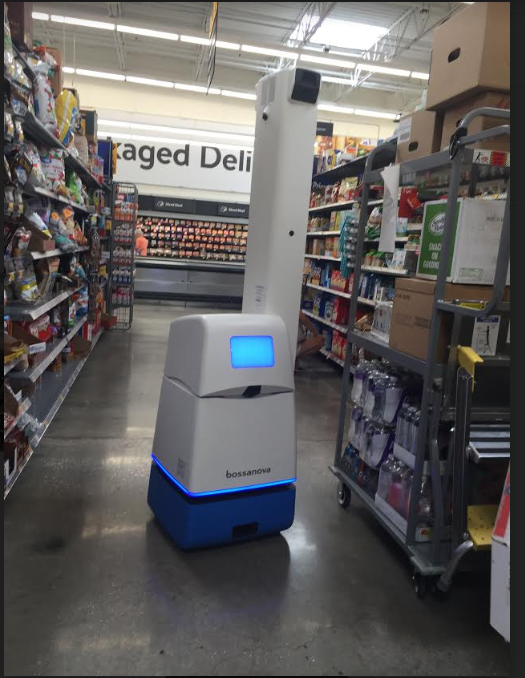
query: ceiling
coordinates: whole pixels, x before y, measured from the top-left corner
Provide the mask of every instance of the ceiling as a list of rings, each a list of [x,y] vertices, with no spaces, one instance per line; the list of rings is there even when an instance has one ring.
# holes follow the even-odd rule
[[[392,2],[219,2],[218,40],[277,49],[299,49],[301,53],[337,59],[354,59],[367,65],[400,69],[429,74],[433,28],[466,4],[461,2],[434,2],[426,3]],[[181,82],[207,84],[208,46],[120,32],[34,19],[34,38],[62,50],[63,64],[67,66]],[[206,38],[212,2],[34,2],[34,12],[92,20]],[[347,68],[332,64],[307,64],[326,75],[349,79],[353,84],[324,83],[320,99],[340,105],[354,105],[394,112],[409,110],[417,103],[426,84],[424,79]],[[250,92],[263,74],[289,63],[288,59],[232,49],[217,49],[214,83],[217,87]],[[362,32],[370,25],[381,27],[386,33],[374,49],[367,51],[353,49],[351,38],[345,47],[317,44],[304,32],[334,19],[363,24]],[[300,24],[303,28],[296,40],[289,40]]]

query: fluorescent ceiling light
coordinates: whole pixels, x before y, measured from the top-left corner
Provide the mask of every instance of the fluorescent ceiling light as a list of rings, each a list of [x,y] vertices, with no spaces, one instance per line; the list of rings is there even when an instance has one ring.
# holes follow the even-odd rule
[[[161,31],[135,27],[123,25],[117,25],[117,31],[120,32],[134,34],[143,36],[163,39],[176,41],[179,39],[179,35],[175,33]]]
[[[70,67],[66,66],[62,66],[62,71],[65,73],[71,74],[75,73],[75,68]]]
[[[429,80],[429,76],[430,77],[428,73],[418,72],[412,72],[411,75],[412,78],[425,80]]]
[[[253,135],[231,133],[229,132],[221,132],[187,128],[179,128],[167,126],[114,120],[99,119],[97,123],[101,126],[107,126],[148,131],[155,131],[176,134],[189,134],[193,136],[200,136],[208,138],[214,137],[240,141],[247,143],[253,142],[254,138]]]
[[[240,92],[225,90],[221,90],[221,95],[229,97],[243,99],[252,100],[256,100],[256,95],[252,93]]]
[[[294,52],[290,52],[283,50],[261,47],[256,46],[252,45],[247,45],[243,44],[240,49],[245,52],[265,55],[268,56],[279,57],[291,59],[296,60],[298,57],[298,53]]]
[[[221,93],[221,90],[217,88],[211,88],[207,89],[207,88],[203,86],[195,85],[180,83],[175,83],[175,89],[185,90],[190,91],[201,93],[217,94],[217,95]]]
[[[73,25],[110,30],[115,30],[115,24],[111,23],[80,19],[72,17],[63,16],[57,15],[51,15],[51,21]]]
[[[112,131],[105,130],[101,130],[99,126],[97,126],[97,135],[117,136],[121,139],[132,139],[132,135],[130,134],[118,132],[116,133]]]
[[[350,69],[355,67],[356,63],[351,61],[338,59],[333,59],[325,57],[320,57],[312,55],[301,54],[300,60],[311,63],[321,64],[335,67],[346,68]]]
[[[232,50],[239,51],[240,49],[240,44],[217,40],[216,43],[217,48],[227,49]]]
[[[388,29],[378,26],[354,22],[338,19],[326,18],[314,34],[309,38],[309,43],[335,46],[358,50],[367,50],[371,47],[386,33]],[[311,25],[315,25],[319,20],[319,16],[304,17],[291,36],[291,40],[302,41],[304,35]]]
[[[411,72],[407,70],[385,67],[373,64],[365,63],[358,63],[357,68],[365,71],[384,74],[397,76],[402,77],[410,77]]]
[[[384,112],[372,111],[360,109],[355,109],[355,115],[385,119],[394,120],[399,116],[396,114]]]
[[[353,80],[342,78],[322,75],[322,82],[341,84],[350,86],[354,86],[356,84]]]
[[[184,42],[203,45],[209,45],[211,41],[207,38],[205,38],[194,36],[181,35],[180,38],[181,41]]]
[[[151,79],[142,77],[132,76],[126,76],[126,81],[138,84],[168,88],[174,88],[174,84],[173,82]]]
[[[34,19],[38,19],[46,21],[49,20],[49,14],[38,12],[32,12],[32,18]]]
[[[328,104],[324,104],[322,103],[318,105],[318,110],[334,112],[348,114],[354,114],[354,109],[350,107]]]
[[[120,74],[101,72],[76,68],[76,74],[83,76],[98,78],[107,79],[112,80],[125,81],[125,76]]]

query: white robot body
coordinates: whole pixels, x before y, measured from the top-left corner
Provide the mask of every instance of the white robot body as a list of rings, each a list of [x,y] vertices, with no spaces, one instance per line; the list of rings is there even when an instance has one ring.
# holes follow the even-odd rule
[[[257,86],[256,122],[250,218],[242,314],[197,315],[180,318],[171,325],[154,440],[148,502],[161,524],[181,548],[191,549],[278,533],[293,524],[295,506],[296,442],[293,369],[296,347],[316,120],[316,105],[320,84],[320,74],[299,68],[279,71],[263,78]]]
[[[187,494],[194,497],[236,491],[243,489],[294,482],[296,475],[296,450],[293,372],[286,328],[280,317],[242,314],[189,315],[174,321],[171,327],[153,448],[154,457]]]

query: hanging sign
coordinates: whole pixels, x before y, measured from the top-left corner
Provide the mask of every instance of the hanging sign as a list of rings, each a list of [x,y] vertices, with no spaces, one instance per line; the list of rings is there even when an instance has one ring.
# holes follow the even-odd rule
[[[118,142],[118,160],[115,180],[149,185],[205,189],[229,192],[250,193],[253,152],[251,148],[234,148],[211,143],[208,145],[192,142],[173,144],[164,142],[150,143],[135,141]]]

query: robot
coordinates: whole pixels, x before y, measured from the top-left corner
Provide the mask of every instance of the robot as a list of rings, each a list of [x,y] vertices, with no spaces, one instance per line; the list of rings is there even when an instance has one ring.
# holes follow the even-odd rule
[[[292,67],[264,77],[257,85],[256,120],[250,216],[242,313],[185,316],[171,323],[153,446],[148,502],[159,522],[179,547],[185,550],[230,543],[277,533],[291,527],[295,516],[296,444],[293,366],[295,358],[312,165],[312,151],[315,136],[320,75],[313,71]]]

